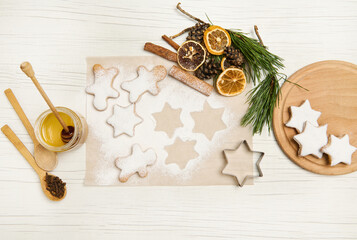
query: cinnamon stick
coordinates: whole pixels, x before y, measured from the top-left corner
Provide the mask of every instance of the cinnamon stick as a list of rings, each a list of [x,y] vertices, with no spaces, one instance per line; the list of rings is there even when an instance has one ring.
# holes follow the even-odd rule
[[[164,35],[161,37],[171,46],[176,50],[178,50],[180,46],[181,45],[179,45],[170,38],[168,36]]]
[[[174,65],[173,65],[168,74],[174,78],[189,86],[194,89],[207,96],[211,94],[213,90],[213,86],[204,81],[199,79],[191,74],[178,67]]]
[[[146,44],[145,42],[144,49],[146,51],[148,51],[153,53],[170,61],[177,62],[177,55],[176,53],[171,51],[171,50],[165,48],[158,45],[152,44],[154,43],[147,42]]]

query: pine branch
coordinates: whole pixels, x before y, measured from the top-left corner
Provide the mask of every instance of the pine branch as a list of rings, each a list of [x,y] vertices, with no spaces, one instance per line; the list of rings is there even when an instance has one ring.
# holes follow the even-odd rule
[[[281,58],[275,55],[270,52],[255,39],[248,37],[243,33],[238,31],[228,30],[231,37],[232,45],[233,46],[241,51],[244,56],[246,62],[248,66],[246,66],[245,71],[249,77],[250,77],[254,84],[260,81],[261,78],[265,72],[271,72],[284,67],[283,63]]]
[[[257,133],[261,134],[265,124],[268,128],[269,133],[271,130],[273,114],[274,109],[280,97],[280,80],[286,80],[286,75],[279,73],[279,69],[284,68],[281,58],[273,54],[266,49],[259,34],[257,26],[255,26],[255,32],[259,40],[253,39],[238,31],[229,31],[233,46],[240,50],[244,56],[246,64],[244,70],[252,81],[255,86],[248,94],[247,101],[249,105],[246,113],[243,117],[241,121],[242,126],[252,125],[253,129],[253,134]]]
[[[255,86],[248,94],[247,102],[249,106],[247,111],[240,122],[242,126],[252,125],[253,129],[253,134],[257,133],[261,134],[265,125],[268,127],[269,133],[271,129],[274,109],[280,98],[280,80],[286,80],[286,75],[278,72],[284,68],[283,59],[267,50],[258,31],[258,27],[254,25],[255,32],[259,41],[250,37],[238,30],[227,30],[230,34],[232,46],[241,51],[244,57],[245,61],[243,65],[248,81],[252,81]],[[193,16],[182,9],[180,3],[175,7],[181,12],[199,23],[206,23],[198,18]],[[211,56],[216,62],[220,62],[223,56]],[[178,34],[174,35],[172,38],[191,30],[189,27]],[[214,85],[218,77],[218,75],[214,77]],[[212,25],[212,23],[206,14],[207,18]]]
[[[253,134],[257,133],[261,134],[264,126],[267,125],[269,133],[271,131],[273,112],[275,107],[278,103],[280,99],[280,80],[286,80],[286,75],[275,72],[269,72],[265,77],[258,85],[251,90],[248,94],[247,102],[249,103],[248,109],[246,113],[243,117],[241,121],[242,126],[252,125],[253,129]]]

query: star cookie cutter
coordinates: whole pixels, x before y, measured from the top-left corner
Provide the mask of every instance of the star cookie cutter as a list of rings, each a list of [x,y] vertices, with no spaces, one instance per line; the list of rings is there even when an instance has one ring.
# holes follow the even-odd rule
[[[243,140],[238,146],[237,148],[233,149],[224,149],[223,152],[224,158],[225,158],[227,163],[225,167],[222,171],[223,174],[232,176],[236,178],[237,182],[239,187],[243,187],[247,180],[249,179],[253,179],[259,177],[263,177],[263,173],[261,169],[260,164],[265,154],[265,153],[260,151],[256,151],[252,150],[252,149],[248,143],[247,140]],[[255,153],[261,154],[258,160],[256,161],[255,165],[257,169],[258,173],[258,177],[257,175],[246,175],[241,184],[240,182],[237,175],[236,175],[232,173],[225,172],[226,167],[230,164],[229,159],[227,156],[226,151],[234,152],[238,150],[244,144],[245,144],[248,150],[254,154]]]

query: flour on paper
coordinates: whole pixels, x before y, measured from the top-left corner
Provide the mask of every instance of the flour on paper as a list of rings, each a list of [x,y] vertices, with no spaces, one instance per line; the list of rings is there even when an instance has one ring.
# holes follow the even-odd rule
[[[176,164],[181,168],[179,169],[184,169],[189,161],[198,157],[198,155],[194,148],[196,144],[196,140],[188,141],[184,141],[179,138],[177,138],[174,142],[174,143],[170,145],[165,147],[165,149],[168,155],[166,159],[166,164]]]
[[[161,131],[165,132],[168,136],[170,138],[172,137],[174,133],[177,128],[183,127],[183,125],[180,119],[182,109],[174,109],[167,103],[165,103],[164,107],[161,112],[154,113],[151,115],[155,118],[156,124],[155,131]]]
[[[168,76],[164,80],[157,82],[160,92],[155,96],[148,94],[142,94],[139,101],[135,104],[136,111],[144,121],[135,127],[135,133],[133,138],[123,134],[115,138],[113,136],[113,128],[105,122],[112,114],[112,107],[117,104],[121,106],[126,106],[130,104],[129,97],[130,93],[120,88],[120,97],[108,103],[108,108],[102,112],[97,112],[87,100],[87,119],[89,127],[89,134],[87,142],[87,164],[85,184],[90,185],[150,186],[167,185],[235,185],[235,180],[221,173],[226,163],[221,150],[236,147],[237,141],[245,139],[251,142],[252,137],[250,128],[242,128],[239,123],[247,108],[245,94],[230,98],[224,97],[214,92],[208,97],[203,95]],[[163,65],[167,69],[171,68],[172,63],[155,56],[151,57],[119,57],[87,58],[87,83],[93,82],[93,73],[91,69],[94,64],[101,64],[107,67],[115,67],[119,69],[120,73],[113,82],[113,86],[119,86],[125,81],[136,78],[138,66],[142,65],[151,70],[158,65]],[[142,149],[153,149],[157,157],[155,164],[150,166],[148,175],[143,179],[137,174],[132,175],[124,184],[117,179],[121,171],[115,166],[115,160],[120,156],[129,156],[131,152],[131,147],[136,144],[140,145]],[[217,130],[209,140],[205,134],[194,132],[195,120],[190,113],[202,112],[205,104],[214,109],[224,109],[219,118],[224,124],[223,129]],[[187,161],[185,166],[176,164],[167,164],[168,154],[164,147],[173,145],[178,138],[184,142],[195,141],[194,150],[197,154]],[[176,126],[174,132],[156,131],[157,123],[154,115],[163,111],[165,105],[169,105],[173,109],[180,110],[180,124]],[[248,85],[245,91],[249,91],[252,85]]]
[[[215,133],[226,128],[225,124],[222,120],[222,116],[224,112],[224,108],[212,108],[207,101],[206,101],[203,106],[203,107],[202,111],[196,112],[192,112],[191,115],[195,122],[195,127],[194,125],[193,132],[196,133],[200,133],[204,134],[210,141],[212,139]]]

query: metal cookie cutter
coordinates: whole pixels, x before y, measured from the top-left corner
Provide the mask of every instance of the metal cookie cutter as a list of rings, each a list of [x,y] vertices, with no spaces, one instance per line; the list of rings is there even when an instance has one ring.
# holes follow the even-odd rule
[[[265,154],[264,152],[256,151],[252,150],[252,148],[251,148],[246,140],[243,140],[236,149],[224,149],[223,152],[225,158],[227,162],[227,163],[225,167],[222,171],[222,173],[228,175],[232,176],[236,178],[238,183],[238,186],[243,187],[246,182],[248,179],[252,179],[256,177],[263,177],[263,173],[261,169],[260,164]],[[246,175],[243,180],[241,184],[239,181],[239,179],[237,173],[232,172],[227,169],[227,166],[229,166],[230,162],[229,158],[227,156],[227,152],[236,152],[240,149],[243,144],[245,144],[248,150],[253,153],[259,153],[260,155],[259,159],[257,160],[255,164],[258,171],[258,176],[254,175]]]

